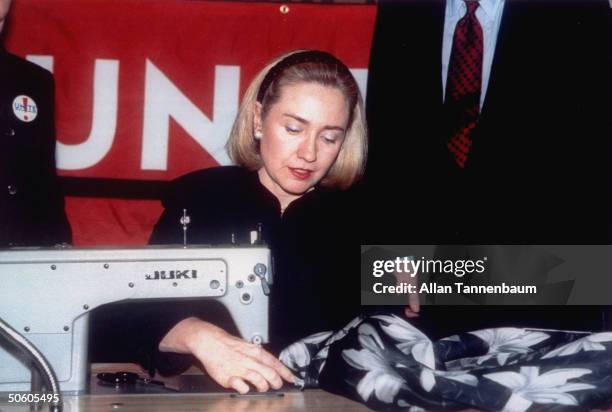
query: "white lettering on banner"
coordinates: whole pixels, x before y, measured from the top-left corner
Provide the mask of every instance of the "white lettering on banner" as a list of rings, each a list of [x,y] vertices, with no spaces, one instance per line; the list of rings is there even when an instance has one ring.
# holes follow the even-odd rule
[[[36,64],[41,67],[53,73],[53,67],[54,61],[53,56],[45,55],[27,55],[26,60]]]
[[[364,103],[366,98],[367,84],[368,70],[366,69],[350,69],[350,71],[354,77],[356,81],[362,95],[364,101]]]
[[[118,84],[119,62],[116,60],[96,59],[94,73],[93,113],[91,129],[89,136],[84,142],[77,144],[65,144],[57,141],[57,168],[65,170],[75,170],[84,169],[95,165],[104,158],[112,146],[116,131],[118,99]]]
[[[239,66],[215,66],[215,78],[213,106],[213,121],[209,120],[203,112],[170,81],[150,60],[146,61],[144,112],[143,141],[141,164],[142,170],[167,170],[169,131],[169,122],[170,116],[221,165],[231,164],[231,162],[225,150],[225,145],[233,120],[237,113],[239,92],[240,70]]]
[[[231,163],[225,149],[225,144],[238,109],[240,74],[240,66],[215,65],[215,72],[212,122],[152,61],[146,59],[144,109],[141,162],[141,170],[167,170],[169,139],[169,125],[171,117],[222,166]],[[114,142],[117,124],[119,60],[96,59],[93,78],[94,85],[92,123],[88,138],[80,144],[65,144],[58,140],[57,145],[57,168],[65,170],[77,170],[89,168],[103,160],[110,150]],[[52,72],[54,67],[54,57],[49,55],[27,55],[28,60]],[[364,98],[366,92],[368,69],[351,69]]]

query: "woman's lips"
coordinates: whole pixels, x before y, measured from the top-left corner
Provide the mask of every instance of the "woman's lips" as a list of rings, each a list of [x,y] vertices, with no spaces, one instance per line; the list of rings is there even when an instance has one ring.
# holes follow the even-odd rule
[[[296,178],[300,180],[306,180],[311,176],[313,172],[311,170],[296,168],[292,168],[290,167],[289,169],[292,175]]]

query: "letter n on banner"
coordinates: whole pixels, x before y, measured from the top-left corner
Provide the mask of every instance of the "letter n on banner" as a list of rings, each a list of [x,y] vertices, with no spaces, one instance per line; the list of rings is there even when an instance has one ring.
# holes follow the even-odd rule
[[[225,150],[225,145],[233,120],[237,113],[240,75],[240,69],[236,66],[215,66],[214,107],[213,120],[208,119],[204,113],[175,86],[170,79],[149,60],[147,60],[145,79],[145,97],[143,139],[141,166],[143,170],[167,170],[169,130],[170,116],[185,129],[218,163],[223,165],[230,164],[230,160]]]

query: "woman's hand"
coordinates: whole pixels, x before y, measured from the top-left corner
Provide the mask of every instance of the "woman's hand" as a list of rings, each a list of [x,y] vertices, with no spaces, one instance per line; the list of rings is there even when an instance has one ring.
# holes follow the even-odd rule
[[[159,344],[159,351],[166,352],[189,353],[194,355],[203,365],[208,373],[217,383],[226,388],[232,388],[243,394],[249,392],[249,387],[246,382],[251,383],[260,392],[265,392],[271,388],[278,389],[283,385],[282,379],[293,384],[294,377],[289,369],[282,364],[277,358],[257,345],[245,341],[229,334],[222,329],[214,325],[196,318],[192,317],[181,321],[170,330]]]
[[[419,316],[420,308],[420,304],[419,293],[418,292],[414,293],[408,293],[408,299],[407,304],[404,309],[404,313],[407,318],[414,318]],[[410,272],[396,272],[394,273],[396,280],[396,285],[401,285],[399,284],[405,283],[413,286],[416,291],[418,288],[418,282],[417,277]]]

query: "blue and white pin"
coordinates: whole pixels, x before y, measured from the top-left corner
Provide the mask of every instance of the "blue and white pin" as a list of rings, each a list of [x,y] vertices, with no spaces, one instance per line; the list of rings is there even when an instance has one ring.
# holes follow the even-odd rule
[[[13,101],[12,107],[14,115],[20,120],[24,122],[32,122],[37,117],[38,109],[37,105],[34,100],[30,97],[25,95],[18,95]]]

